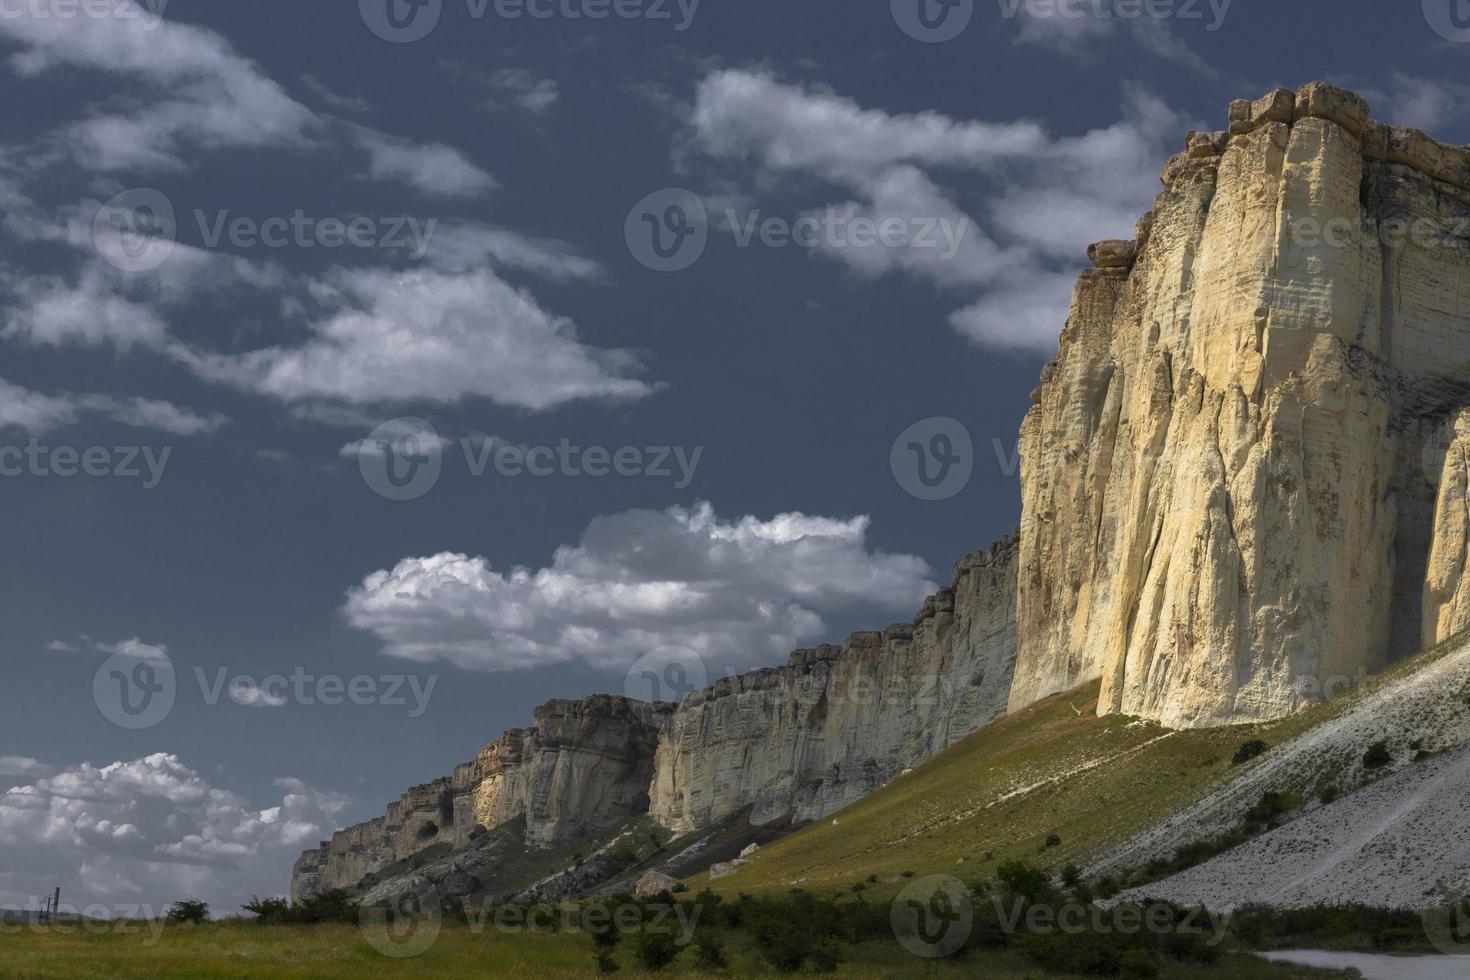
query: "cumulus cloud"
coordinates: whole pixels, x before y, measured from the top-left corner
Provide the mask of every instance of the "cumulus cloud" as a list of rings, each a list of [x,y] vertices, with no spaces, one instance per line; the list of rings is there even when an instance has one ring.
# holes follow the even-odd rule
[[[238,794],[213,786],[173,754],[162,753],[100,766],[85,763],[58,769],[27,759],[0,759],[0,773],[27,780],[0,794],[0,847],[5,847],[9,875],[0,889],[5,901],[22,902],[59,884],[76,901],[152,903],[157,910],[183,894],[196,894],[225,911],[252,893],[277,894],[283,891],[285,872],[299,851],[331,832],[349,802],[338,794],[316,790],[293,778],[276,781],[279,798],[266,808],[256,808]]]
[[[447,661],[469,669],[504,672],[577,661],[608,669],[624,668],[649,651],[670,645],[695,649],[715,667],[743,668],[779,659],[802,643],[827,639],[826,615],[872,608],[907,611],[935,588],[928,565],[918,557],[871,551],[867,545],[868,518],[843,520],[792,513],[764,521],[751,516],[725,522],[706,503],[695,508],[629,512],[595,519],[576,545],[559,548],[548,568],[496,570],[486,558],[449,553],[405,559],[390,570],[376,571],[349,592],[344,612],[352,626],[375,633],[391,656],[422,662]]]
[[[984,292],[951,319],[969,338],[989,346],[1051,350],[1066,319],[1070,290],[1058,285],[1077,270],[1085,244],[1107,237],[1130,237],[1136,218],[1148,209],[1158,189],[1157,174],[1192,122],[1137,85],[1126,88],[1120,121],[1077,136],[1058,137],[1034,121],[963,121],[935,113],[895,114],[868,108],[829,90],[788,84],[765,72],[721,69],[700,82],[691,116],[691,144],[713,164],[756,165],[755,183],[762,187],[818,178],[857,196],[833,206],[877,221],[897,220],[919,234],[926,225],[963,232],[955,248],[939,248],[913,237],[869,247],[828,247],[823,253],[869,277],[898,272],[950,291]]]
[[[311,338],[301,346],[273,348],[242,355],[191,354],[187,359],[202,375],[289,401],[326,400],[352,404],[419,401],[445,404],[469,397],[484,397],[504,405],[543,410],[577,399],[635,400],[651,393],[654,387],[634,377],[641,367],[632,351],[596,349],[580,342],[574,324],[543,309],[529,293],[515,288],[486,270],[452,274],[423,270],[400,272],[373,270],[342,270],[314,285],[315,298],[331,312],[311,325]]]

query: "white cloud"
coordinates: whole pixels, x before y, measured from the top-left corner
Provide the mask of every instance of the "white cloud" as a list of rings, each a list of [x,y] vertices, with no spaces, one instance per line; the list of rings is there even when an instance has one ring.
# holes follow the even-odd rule
[[[1099,57],[1103,43],[1120,36],[1131,38],[1142,50],[1212,81],[1221,80],[1222,74],[1192,50],[1174,31],[1165,19],[1146,15],[1123,19],[1113,16],[1100,16],[1082,7],[1066,7],[1060,4],[1049,8],[1041,8],[1022,2],[1018,10],[1020,27],[1015,39],[1017,44],[1049,48],[1073,60],[1089,60]],[[1211,13],[1207,15],[1216,26],[1224,15]]]
[[[54,396],[45,395],[0,379],[0,430],[11,428],[38,435],[78,422],[88,414],[99,414],[123,425],[181,436],[193,436],[214,432],[228,423],[228,418],[220,414],[203,415],[166,401],[142,398],[107,395],[62,393]]]
[[[427,263],[440,271],[462,273],[489,265],[495,268],[521,271],[554,281],[592,281],[602,277],[604,271],[597,262],[580,255],[569,244],[555,240],[531,238],[509,230],[474,222],[445,222],[436,227],[425,256]]]
[[[126,112],[99,114],[65,129],[61,138],[81,164],[103,171],[127,168],[176,168],[182,165],[180,154],[185,143],[208,149],[299,144],[305,140],[314,116],[213,31],[176,22],[148,19],[144,10],[131,0],[121,0],[118,6],[138,16],[58,18],[26,7],[19,16],[0,17],[0,36],[22,46],[10,59],[13,69],[26,78],[65,66],[129,76],[153,86],[155,97]]]
[[[559,101],[560,95],[557,83],[552,79],[540,77],[524,69],[505,68],[496,71],[487,80],[488,87],[492,93],[491,106],[510,104],[537,115],[547,112]]]
[[[829,91],[786,84],[765,73],[727,69],[713,73],[700,83],[692,118],[694,144],[716,163],[757,164],[756,183],[766,189],[784,179],[819,178],[859,196],[834,206],[880,221],[894,217],[916,230],[929,223],[964,232],[956,250],[923,247],[915,240],[889,246],[827,248],[822,252],[871,277],[897,271],[946,289],[984,290],[984,295],[951,318],[956,328],[979,344],[1051,351],[1065,321],[1071,287],[1061,288],[1063,279],[1073,280],[1086,245],[1108,237],[1130,238],[1137,218],[1149,208],[1158,189],[1157,175],[1174,146],[1180,145],[1192,122],[1140,87],[1126,87],[1122,120],[1078,136],[1056,137],[1034,122],[959,121],[934,113],[897,115],[867,108]]]
[[[288,703],[288,698],[283,694],[270,692],[263,689],[254,681],[242,677],[231,681],[228,693],[232,701],[241,706],[248,707],[270,708],[283,707]]]
[[[193,354],[187,359],[202,375],[289,401],[329,400],[355,405],[423,401],[443,404],[480,396],[505,405],[541,410],[579,399],[637,400],[655,389],[632,376],[640,369],[637,357],[628,351],[592,348],[580,342],[572,322],[545,311],[529,293],[514,288],[487,270],[453,274],[429,271],[341,270],[313,287],[317,300],[331,311],[311,327],[312,337],[300,347],[267,349],[240,356]]]
[[[496,571],[486,558],[447,553],[403,560],[394,569],[375,572],[349,592],[345,612],[351,625],[377,634],[389,655],[416,661],[448,661],[471,670],[514,671],[579,660],[600,668],[624,668],[648,651],[667,646],[688,646],[708,658],[711,671],[769,663],[803,643],[827,638],[825,615],[868,607],[909,611],[934,588],[929,567],[918,557],[869,551],[866,541],[868,518],[841,520],[792,513],[765,522],[751,516],[723,523],[706,503],[692,510],[633,511],[594,520],[577,545],[560,548],[548,568]]]
[[[1432,134],[1470,115],[1470,85],[1412,76],[1400,71],[1393,71],[1384,82],[1356,84],[1350,79],[1342,79],[1344,85],[1357,89],[1372,106],[1374,117],[1392,125],[1414,128]]]
[[[47,396],[13,384],[0,379],[0,430],[11,428],[37,434],[74,422],[77,416],[76,406],[67,399]]]
[[[160,753],[98,767],[87,763],[58,769],[30,760],[14,760],[20,778],[32,780],[0,794],[0,845],[11,873],[5,884],[5,901],[22,901],[59,883],[72,899],[102,902],[148,902],[158,908],[186,895],[197,894],[226,914],[252,893],[279,894],[287,871],[299,850],[331,832],[348,803],[344,797],[310,788],[298,780],[278,780],[279,800],[260,810],[235,793],[212,786],[173,754]]]
[[[468,160],[461,152],[441,143],[416,144],[363,127],[354,127],[358,145],[368,153],[370,174],[375,180],[400,180],[430,196],[443,197],[477,197],[499,186],[491,174]]]
[[[9,778],[43,778],[53,775],[55,770],[51,767],[33,759],[14,756],[0,756],[0,777]]]

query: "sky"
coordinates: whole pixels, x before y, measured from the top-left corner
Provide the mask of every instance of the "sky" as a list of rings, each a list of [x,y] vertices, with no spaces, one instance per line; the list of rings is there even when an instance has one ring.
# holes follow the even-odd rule
[[[783,662],[790,651],[910,618],[959,558],[1014,530],[1020,518],[1015,433],[1063,325],[1087,243],[1129,236],[1189,129],[1224,129],[1228,102],[1319,78],[1359,90],[1382,120],[1470,141],[1470,24],[1457,0],[1151,0],[380,0],[227,4],[189,0],[2,0],[0,14],[6,125],[0,133],[0,878],[0,905],[27,906],[59,884],[68,903],[114,915],[198,896],[226,914],[253,895],[284,894],[295,855],[343,825],[376,816],[407,787],[448,773],[545,700],[604,691],[671,697],[702,679]]]

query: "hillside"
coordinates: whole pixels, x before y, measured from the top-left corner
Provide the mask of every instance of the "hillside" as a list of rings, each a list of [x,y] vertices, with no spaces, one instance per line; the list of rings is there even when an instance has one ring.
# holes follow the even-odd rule
[[[1058,695],[987,727],[868,797],[757,852],[731,875],[712,881],[700,874],[689,883],[725,894],[771,892],[795,887],[842,892],[861,882],[879,896],[900,889],[904,874],[947,872],[969,881],[993,877],[995,863],[1020,858],[1054,871],[1072,862],[1087,869],[1090,878],[1108,873],[1122,880],[1180,847],[1228,830],[1268,791],[1297,793],[1303,802],[1284,827],[1215,860],[1237,868],[1237,881],[1259,873],[1272,836],[1310,827],[1325,865],[1356,868],[1366,882],[1388,873],[1383,862],[1361,862],[1356,854],[1386,836],[1396,840],[1396,853],[1422,852],[1422,858],[1393,866],[1399,886],[1362,896],[1409,905],[1440,878],[1470,869],[1470,857],[1452,829],[1463,822],[1444,808],[1462,809],[1465,747],[1470,741],[1470,645],[1459,639],[1410,660],[1351,693],[1284,721],[1258,725],[1172,731],[1134,718],[1093,716],[1097,683]],[[1142,891],[1187,902],[1222,898],[1220,891],[1204,891],[1189,873]],[[1387,739],[1392,760],[1370,771],[1361,762],[1369,745]],[[1239,747],[1255,739],[1267,744],[1264,755],[1239,764],[1232,761]],[[1314,795],[1330,781],[1342,795],[1327,808]],[[1045,846],[1054,833],[1061,843]]]

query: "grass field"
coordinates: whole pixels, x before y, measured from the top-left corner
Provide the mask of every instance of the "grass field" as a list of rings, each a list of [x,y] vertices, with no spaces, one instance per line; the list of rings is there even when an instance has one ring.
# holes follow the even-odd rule
[[[232,978],[341,978],[513,977],[528,980],[594,977],[591,943],[584,935],[475,932],[463,927],[445,928],[428,951],[414,958],[392,959],[371,948],[358,930],[349,926],[263,927],[247,922],[227,922],[198,927],[169,928],[156,943],[147,944],[147,935],[39,935],[30,932],[0,936],[0,979],[19,980],[62,978],[69,980],[154,980]],[[972,954],[968,959],[934,962],[917,959],[894,944],[869,943],[849,948],[836,976],[864,978],[957,977],[981,976],[1006,980],[1040,976],[1020,953]],[[1318,971],[1273,966],[1255,958],[1230,957],[1213,969],[1179,967],[1164,971],[1165,980],[1281,980],[1338,976]],[[618,977],[782,976],[761,970],[753,950],[730,937],[731,968],[711,973],[693,970],[691,952],[657,974],[638,971],[624,954]]]

